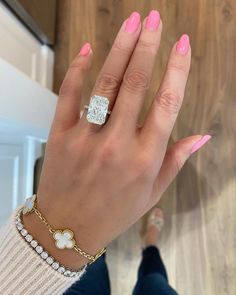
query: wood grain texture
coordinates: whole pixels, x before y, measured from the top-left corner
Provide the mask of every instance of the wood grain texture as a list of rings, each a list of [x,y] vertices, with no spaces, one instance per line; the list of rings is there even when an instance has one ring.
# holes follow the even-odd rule
[[[83,103],[87,102],[93,84],[113,41],[121,22],[134,10],[141,12],[143,18],[150,9],[158,9],[161,13],[164,24],[161,48],[158,57],[151,87],[140,116],[140,121],[143,121],[162,77],[171,47],[183,32],[190,34],[193,59],[185,99],[179,118],[172,134],[172,141],[194,134],[213,134],[213,139],[204,149],[190,159],[176,180],[165,194],[160,204],[166,214],[166,226],[159,243],[168,271],[171,284],[183,295],[215,294],[236,295],[236,183],[235,179],[236,173],[235,135],[236,118],[235,114],[236,104],[236,32],[236,0],[177,0],[140,0],[118,1],[100,0],[96,1],[88,0],[59,0],[58,42],[56,46],[55,88],[57,92],[70,61],[85,41],[91,41],[94,52],[94,63],[84,92]],[[109,252],[108,259],[114,295],[130,294],[136,278],[136,268],[140,258],[138,230],[137,225],[112,244]]]

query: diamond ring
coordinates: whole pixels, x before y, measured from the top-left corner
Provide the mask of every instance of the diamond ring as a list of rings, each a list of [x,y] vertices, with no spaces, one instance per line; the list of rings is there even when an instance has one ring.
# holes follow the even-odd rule
[[[88,110],[88,112],[86,118],[88,121],[88,122],[100,125],[104,124],[106,120],[106,116],[111,114],[111,111],[108,110],[109,101],[108,98],[101,96],[95,95],[91,97],[90,102],[88,107],[86,104],[84,108]]]

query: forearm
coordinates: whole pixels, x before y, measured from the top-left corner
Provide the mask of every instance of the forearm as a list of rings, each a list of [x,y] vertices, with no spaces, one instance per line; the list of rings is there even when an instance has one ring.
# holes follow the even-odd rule
[[[42,259],[23,238],[18,231],[15,225],[14,215],[12,215],[5,226],[0,231],[0,293],[5,295],[10,294],[15,294],[16,290],[18,294],[51,294],[49,295],[57,294],[61,294],[71,286],[74,282],[78,280],[78,277],[66,277],[55,270]]]

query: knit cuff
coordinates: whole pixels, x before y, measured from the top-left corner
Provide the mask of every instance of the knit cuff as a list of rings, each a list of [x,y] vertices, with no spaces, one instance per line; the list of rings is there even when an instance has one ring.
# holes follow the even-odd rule
[[[15,224],[15,217],[17,209],[12,215],[4,226],[0,230],[0,294],[10,295],[11,294],[37,294],[54,295],[63,294],[71,285],[77,281],[81,277],[66,277],[55,270],[44,261],[30,246],[22,237],[18,231]]]

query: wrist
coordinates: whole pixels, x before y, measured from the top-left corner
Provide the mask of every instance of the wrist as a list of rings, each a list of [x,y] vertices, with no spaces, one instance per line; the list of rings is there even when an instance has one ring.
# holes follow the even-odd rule
[[[78,211],[75,211],[75,206],[68,206],[68,204],[54,203],[53,208],[45,197],[45,194],[41,194],[37,193],[37,208],[46,219],[48,224],[56,230],[66,228],[72,230],[74,234],[74,238],[77,245],[85,252],[93,256],[100,252],[108,243],[104,242],[105,239],[103,238],[104,232],[98,231],[99,225],[95,228],[92,216],[87,216],[87,214],[83,214],[84,210],[82,210],[78,215]],[[47,230],[50,237],[50,233],[36,215],[34,214],[38,221]],[[66,210],[61,209],[66,207]],[[75,252],[75,254],[80,255],[80,254]],[[55,242],[52,238],[53,243]]]
[[[23,222],[25,227],[32,236],[42,245],[44,249],[58,261],[62,264],[71,269],[77,270],[78,269],[88,263],[88,259],[80,255],[73,250],[71,249],[65,249],[61,250],[56,248],[55,243],[50,233],[47,229],[40,221],[37,216],[33,213],[28,215],[23,215]]]

